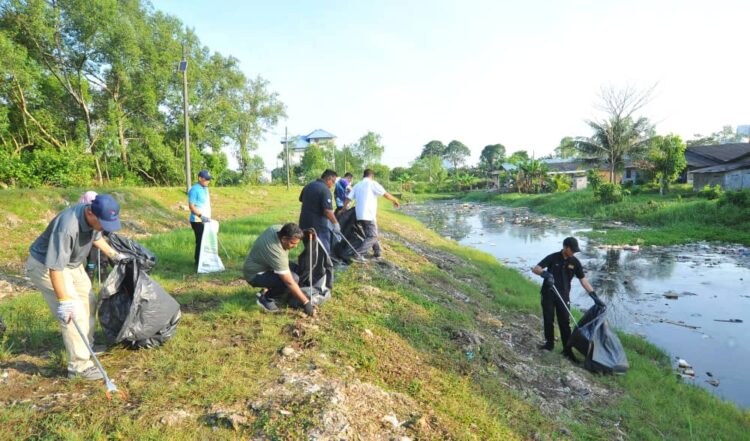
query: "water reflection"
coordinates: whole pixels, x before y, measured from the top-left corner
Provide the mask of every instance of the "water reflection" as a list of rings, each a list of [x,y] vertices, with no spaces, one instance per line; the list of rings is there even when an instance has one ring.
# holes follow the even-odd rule
[[[693,383],[744,407],[750,407],[750,384],[745,377],[746,366],[750,364],[750,343],[746,337],[750,332],[750,292],[744,285],[744,280],[750,280],[750,250],[739,246],[697,244],[639,249],[626,249],[603,246],[588,242],[580,233],[593,229],[592,223],[534,215],[525,209],[445,202],[406,207],[407,211],[441,234],[495,256],[502,262],[538,283],[540,279],[529,272],[530,268],[548,254],[560,250],[563,238],[577,235],[582,251],[578,255],[593,286],[608,305],[610,323],[627,331],[642,335],[671,354],[690,360],[698,373]],[[578,283],[574,283],[571,292],[572,303],[583,311],[593,303]],[[717,388],[707,384],[706,370],[721,381]],[[731,324],[715,321],[735,318],[744,322]]]

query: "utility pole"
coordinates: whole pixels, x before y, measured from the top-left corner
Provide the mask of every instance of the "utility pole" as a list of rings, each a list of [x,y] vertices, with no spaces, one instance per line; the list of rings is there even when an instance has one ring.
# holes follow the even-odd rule
[[[285,128],[285,141],[286,159],[286,163],[287,185],[287,190],[291,189],[290,188],[290,166],[289,155],[288,134],[288,130],[286,125]]]
[[[190,148],[189,126],[188,103],[188,91],[187,68],[187,52],[186,45],[184,42],[182,46],[183,54],[182,60],[179,65],[179,69],[183,74],[183,103],[184,107],[185,149],[185,158],[186,164],[185,166],[187,191],[189,191],[191,186],[191,171]]]

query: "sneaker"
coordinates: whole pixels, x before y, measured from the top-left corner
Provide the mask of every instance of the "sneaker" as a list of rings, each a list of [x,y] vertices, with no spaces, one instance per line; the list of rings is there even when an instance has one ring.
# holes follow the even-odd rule
[[[90,367],[81,372],[68,371],[68,378],[72,379],[75,378],[80,378],[86,380],[99,380],[103,378],[102,374],[96,366],[90,366]]]
[[[265,295],[261,295],[256,301],[257,305],[261,308],[262,311],[270,313],[275,313],[279,311],[279,310],[275,303],[272,299],[267,298]]]
[[[547,343],[542,343],[544,344],[538,344],[537,347],[539,350],[543,350],[552,351],[554,347],[554,345],[551,345]]]
[[[366,263],[367,261],[364,257],[360,256],[355,256],[350,259],[351,262],[362,263]]]

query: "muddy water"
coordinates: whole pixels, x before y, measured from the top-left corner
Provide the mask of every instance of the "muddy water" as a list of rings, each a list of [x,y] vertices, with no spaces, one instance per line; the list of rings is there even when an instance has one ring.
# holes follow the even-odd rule
[[[613,248],[589,242],[579,233],[592,230],[593,224],[585,222],[556,219],[534,214],[527,210],[448,201],[409,206],[404,209],[442,235],[491,254],[507,265],[516,268],[532,280],[542,282],[529,270],[547,254],[560,250],[562,240],[569,235],[577,235],[582,251],[578,255],[594,288],[608,305],[610,322],[623,330],[643,336],[669,353],[678,374],[677,359],[684,359],[693,367],[695,377],[684,376],[685,381],[705,389],[744,408],[750,408],[750,281],[750,250],[741,246],[707,244],[631,249]],[[571,294],[572,303],[583,311],[593,303],[578,282],[574,282]],[[716,320],[742,320],[741,323]]]

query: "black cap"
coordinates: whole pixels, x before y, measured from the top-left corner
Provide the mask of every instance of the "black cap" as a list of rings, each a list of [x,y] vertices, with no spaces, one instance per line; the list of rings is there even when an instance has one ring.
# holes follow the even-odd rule
[[[577,239],[573,237],[568,237],[564,239],[563,243],[563,247],[569,247],[575,253],[580,252],[580,250]]]

